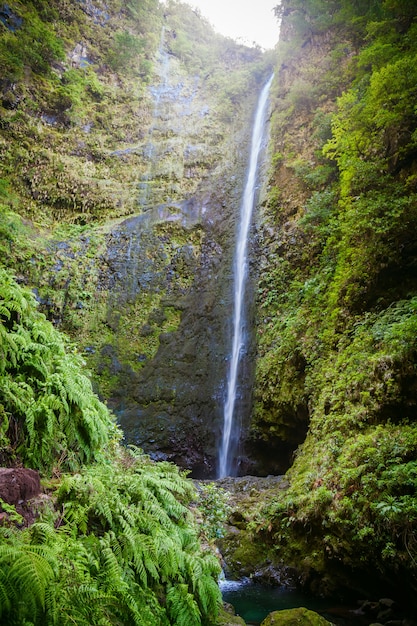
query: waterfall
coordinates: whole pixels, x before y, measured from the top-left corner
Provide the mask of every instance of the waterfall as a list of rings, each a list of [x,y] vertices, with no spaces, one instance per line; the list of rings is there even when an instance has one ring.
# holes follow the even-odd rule
[[[247,270],[247,244],[255,196],[258,165],[259,157],[262,149],[269,91],[273,77],[273,75],[264,87],[259,98],[252,135],[252,139],[248,172],[241,205],[240,218],[234,262],[234,306],[233,329],[233,341],[227,383],[227,392],[223,416],[223,430],[219,458],[219,477],[224,477],[231,474],[232,466],[232,453],[231,444],[236,426],[234,418],[237,389],[239,364],[241,352],[245,342],[244,329],[244,315],[243,306],[245,291],[245,281]]]

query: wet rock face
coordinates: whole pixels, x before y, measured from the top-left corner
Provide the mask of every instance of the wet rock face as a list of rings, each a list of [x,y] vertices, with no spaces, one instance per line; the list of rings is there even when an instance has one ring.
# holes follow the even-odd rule
[[[155,459],[172,461],[191,472],[194,478],[215,477],[217,470],[217,454],[221,434],[229,352],[231,347],[233,304],[232,300],[234,239],[241,192],[238,185],[229,187],[224,174],[216,182],[214,178],[209,192],[204,185],[198,194],[181,203],[156,206],[115,226],[106,237],[105,248],[102,252],[97,285],[95,323],[87,343],[89,363],[97,374],[98,390],[116,414],[123,429],[126,443],[137,445]],[[251,333],[253,313],[248,306],[247,319],[248,343],[242,356],[241,381],[236,405],[241,421],[243,441],[247,435],[252,406],[252,385],[254,362],[254,345]],[[244,446],[237,442],[240,455],[238,473],[257,472],[256,464],[248,457]],[[249,283],[246,290],[248,302],[252,300],[254,286]]]
[[[214,108],[199,79],[182,76],[177,63],[161,43],[159,83],[151,87],[154,105],[152,123],[141,147],[148,166],[142,172],[138,198],[140,213],[112,227],[106,236],[100,257],[93,315],[86,324],[89,365],[94,371],[98,391],[116,414],[124,432],[126,443],[137,445],[154,458],[169,460],[190,471],[194,477],[215,477],[217,465],[217,451],[222,425],[223,400],[232,328],[232,274],[235,234],[245,175],[251,115],[256,92],[248,98],[246,114],[227,133],[213,117]],[[239,402],[243,425],[249,420],[251,405],[252,358],[248,352]],[[115,151],[114,158],[129,158],[128,153]]]
[[[191,471],[194,477],[215,476],[217,439],[220,428],[223,388],[226,371],[228,344],[227,337],[231,304],[229,295],[231,256],[224,243],[231,237],[221,229],[209,229],[205,221],[198,223],[198,217],[190,212],[171,214],[171,220],[161,220],[158,209],[145,219],[133,218],[123,223],[108,236],[98,288],[107,294],[102,326],[110,326],[109,341],[102,345],[95,357],[95,368],[99,374],[98,381],[108,380],[109,386],[106,392],[111,407],[117,415],[125,435],[125,441],[139,446],[156,459],[170,460]],[[215,209],[206,210],[209,216]]]

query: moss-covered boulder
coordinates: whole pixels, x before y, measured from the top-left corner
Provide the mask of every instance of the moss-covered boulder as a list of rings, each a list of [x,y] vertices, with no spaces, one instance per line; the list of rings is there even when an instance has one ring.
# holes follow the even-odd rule
[[[260,626],[328,626],[332,624],[325,619],[325,618],[314,612],[303,607],[283,610],[281,611],[275,611],[269,614]]]
[[[245,626],[246,622],[240,616],[236,615],[233,606],[225,602],[220,609],[218,618],[216,626]]]

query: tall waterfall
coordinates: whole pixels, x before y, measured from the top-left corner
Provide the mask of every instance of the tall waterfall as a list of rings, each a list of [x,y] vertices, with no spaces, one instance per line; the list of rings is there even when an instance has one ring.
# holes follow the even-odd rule
[[[259,98],[252,135],[250,158],[246,182],[241,207],[240,222],[237,239],[234,263],[234,306],[233,329],[233,341],[227,383],[227,392],[223,417],[223,430],[219,458],[219,478],[231,475],[233,463],[232,452],[232,441],[236,434],[235,405],[236,401],[240,355],[245,342],[243,305],[245,292],[245,282],[247,271],[247,244],[255,197],[256,183],[259,157],[262,149],[269,91],[274,76],[272,76],[264,87]]]

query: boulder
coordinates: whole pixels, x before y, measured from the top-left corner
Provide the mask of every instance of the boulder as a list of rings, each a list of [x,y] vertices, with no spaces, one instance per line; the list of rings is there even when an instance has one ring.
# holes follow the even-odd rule
[[[9,505],[17,505],[40,494],[40,478],[38,472],[34,470],[25,468],[0,468],[0,498]]]
[[[332,622],[328,622],[325,618],[314,612],[303,607],[283,610],[279,611],[275,611],[269,614],[261,624],[261,626],[330,626]]]
[[[224,603],[220,610],[218,618],[217,625],[215,626],[246,626],[245,621],[241,617],[236,615],[233,606],[228,603]]]

